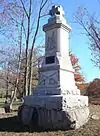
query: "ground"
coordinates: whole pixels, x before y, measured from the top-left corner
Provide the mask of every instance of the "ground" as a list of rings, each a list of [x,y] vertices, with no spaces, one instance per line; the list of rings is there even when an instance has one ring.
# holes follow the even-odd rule
[[[13,112],[9,114],[4,115],[6,114],[0,114],[0,136],[100,136],[100,120],[96,119],[90,119],[87,124],[86,124],[80,128],[76,130],[72,130],[60,131],[62,130],[56,131],[46,131],[32,130],[28,127],[24,127],[20,124],[19,124],[17,116],[17,113],[15,112]],[[96,116],[100,117],[100,105],[95,105],[91,104],[89,105],[91,117],[93,115],[98,115]]]

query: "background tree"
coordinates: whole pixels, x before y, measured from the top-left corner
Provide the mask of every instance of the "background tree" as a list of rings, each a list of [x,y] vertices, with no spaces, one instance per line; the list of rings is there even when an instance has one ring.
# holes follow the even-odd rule
[[[24,74],[25,62],[24,58],[25,54],[25,52],[26,51],[22,50],[22,54],[20,62],[20,70],[19,67],[19,54],[20,56],[18,49],[15,48],[11,49],[13,48],[9,49],[11,48],[7,49],[4,49],[4,52],[3,49],[1,50],[0,57],[0,64],[1,68],[0,75],[0,81],[3,81],[5,85],[4,85],[3,89],[7,101],[8,100],[10,95],[11,100],[10,98],[10,102],[11,108],[13,103],[17,96],[17,98],[19,98],[23,97],[24,83]],[[36,51],[36,53],[34,55],[34,63],[33,61],[34,65],[33,68],[34,72],[32,78],[33,76],[32,81],[32,87],[34,88],[36,86],[38,78],[37,65],[38,65],[37,62],[39,56]]]
[[[77,55],[75,55],[70,51],[69,53],[71,61],[74,71],[75,71],[74,76],[76,83],[76,84],[80,90],[85,90],[86,88],[85,83],[85,79],[81,72],[81,66],[80,68],[79,59],[75,56]]]
[[[22,81],[24,89],[23,95],[27,95],[31,94],[33,86],[33,82],[35,75],[37,79],[37,72],[35,72],[37,68],[37,62],[41,48],[40,50],[40,43],[43,39],[41,36],[41,26],[40,24],[42,20],[43,16],[47,15],[48,14],[49,8],[48,4],[49,5],[51,6],[51,1],[49,0],[34,0],[36,1],[28,0],[12,0],[5,1],[7,0],[2,0],[0,4],[2,11],[0,9],[0,27],[2,31],[0,31],[1,37],[2,35],[5,39],[6,43],[4,41],[2,45],[3,47],[3,44],[12,50],[14,49],[14,57],[11,56],[11,53],[9,49],[7,52],[6,48],[4,49],[1,48],[1,56],[4,57],[4,61],[0,60],[1,70],[2,68],[1,75],[3,75],[7,73],[7,77],[13,77],[14,86],[12,88],[15,90],[13,95],[11,99],[12,102],[16,94],[16,90],[18,94],[20,81]],[[9,70],[7,72],[7,67],[8,65],[6,65],[6,69],[5,70],[3,66],[7,61],[9,65]],[[38,48],[39,49],[38,56],[36,51]],[[1,76],[2,78],[5,76]],[[8,81],[8,85],[9,87],[9,83]]]
[[[75,20],[76,24],[77,23],[83,28],[84,32],[88,38],[89,40],[89,47],[91,51],[92,59],[91,59],[94,63],[95,66],[99,68],[100,68],[100,19],[96,13],[89,13],[87,9],[85,8],[79,7],[77,10],[77,11],[74,16]],[[98,0],[99,4],[100,4],[100,3]]]
[[[88,86],[86,91],[88,96],[89,96],[89,102],[93,104],[97,104],[95,105],[100,104],[100,79],[96,78],[94,80],[90,82]]]

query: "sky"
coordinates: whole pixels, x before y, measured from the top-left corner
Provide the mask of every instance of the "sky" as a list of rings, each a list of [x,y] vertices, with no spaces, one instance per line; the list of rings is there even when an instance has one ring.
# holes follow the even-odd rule
[[[86,0],[68,0],[70,1],[66,0],[52,0],[54,4],[61,5],[63,6],[65,13],[65,17],[69,25],[71,26],[72,30],[70,36],[70,48],[75,55],[79,58],[79,62],[81,67],[81,71],[85,78],[87,82],[91,81],[95,78],[100,78],[100,70],[98,68],[94,67],[94,65],[92,61],[91,60],[92,56],[91,55],[91,51],[89,50],[89,46],[87,37],[81,33],[83,32],[82,28],[81,30],[79,24],[73,23],[75,22],[73,18],[73,14],[76,12],[78,7],[86,7],[89,11],[89,12],[93,13],[91,12],[97,12],[99,15],[100,11],[100,5],[98,4],[98,0],[90,0],[92,1]],[[48,23],[44,21],[43,21],[43,23]],[[3,39],[2,37],[1,39]]]
[[[92,61],[91,60],[92,56],[91,55],[91,51],[89,49],[89,42],[86,36],[82,34],[83,30],[81,29],[80,28],[79,24],[74,23],[73,15],[77,10],[78,7],[86,7],[90,13],[91,13],[95,12],[100,13],[100,5],[98,4],[98,0],[69,0],[70,1],[66,0],[53,0],[54,2],[54,4],[61,5],[63,6],[65,13],[65,17],[67,21],[70,25],[72,29],[72,31],[70,35],[70,48],[75,55],[79,58],[79,62],[81,67],[81,71],[85,77],[85,78],[87,82],[91,81],[95,78],[100,78],[100,70],[96,67],[94,67],[94,65]]]

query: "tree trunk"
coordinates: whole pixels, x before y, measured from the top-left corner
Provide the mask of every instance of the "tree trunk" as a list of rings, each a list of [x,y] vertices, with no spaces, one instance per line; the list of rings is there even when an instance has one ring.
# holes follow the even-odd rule
[[[15,102],[16,97],[17,87],[15,87],[14,91],[12,91],[10,102],[10,108],[12,111],[13,108],[12,107],[14,100]]]
[[[30,12],[27,12],[24,4],[22,0],[21,1],[21,2],[23,6],[23,8],[28,20],[27,21],[27,32],[26,45],[26,49],[25,60],[26,58],[25,65],[25,74],[24,87],[24,94],[26,95],[30,94],[28,92],[28,86],[29,74],[28,61],[28,49],[30,37],[30,27],[31,23],[30,25],[31,14],[32,2],[32,0],[30,0],[29,11]]]
[[[8,101],[8,86],[9,88],[8,81],[8,73],[7,75],[6,79],[7,77],[6,84],[6,101]]]
[[[29,68],[30,68],[29,71],[29,78],[28,91],[29,95],[33,94],[32,93],[32,83],[33,71],[34,66],[32,65],[34,65],[33,60],[34,56],[32,54],[32,60],[30,60],[31,62],[30,61],[31,64]]]
[[[22,18],[20,31],[19,44],[19,51],[18,64],[17,75],[18,75],[16,79],[14,91],[12,91],[10,103],[10,109],[12,109],[12,105],[15,99],[16,100],[17,99],[16,96],[19,82],[20,76],[21,60],[22,50],[22,32],[23,22],[23,18]]]

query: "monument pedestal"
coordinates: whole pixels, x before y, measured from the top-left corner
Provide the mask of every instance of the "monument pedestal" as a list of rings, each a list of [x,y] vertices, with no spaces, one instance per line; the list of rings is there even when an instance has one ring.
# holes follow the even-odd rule
[[[50,12],[51,17],[49,19],[47,24],[43,26],[43,29],[45,33],[45,54],[43,62],[40,68],[39,69],[39,83],[33,95],[24,97],[24,102],[18,113],[21,120],[24,125],[28,125],[33,124],[31,123],[36,124],[40,127],[46,129],[63,129],[74,128],[74,129],[78,128],[88,121],[89,114],[88,103],[88,97],[86,96],[82,96],[80,95],[80,91],[75,84],[73,67],[72,67],[69,55],[69,33],[71,29],[67,23],[64,17],[64,12],[61,6],[53,6],[51,11]]]
[[[30,121],[32,121],[32,116],[34,116],[34,110],[38,111],[37,112],[35,116],[37,119],[38,125],[40,128],[47,129],[67,129],[71,128],[75,129],[78,128],[87,122],[89,118],[88,119],[89,115],[88,102],[88,97],[84,96],[74,95],[51,95],[47,96],[29,96],[25,98],[24,99],[24,107],[22,111],[22,120],[23,124],[28,125],[29,125]],[[33,122],[35,123],[34,120]],[[28,112],[28,116],[27,114]]]

